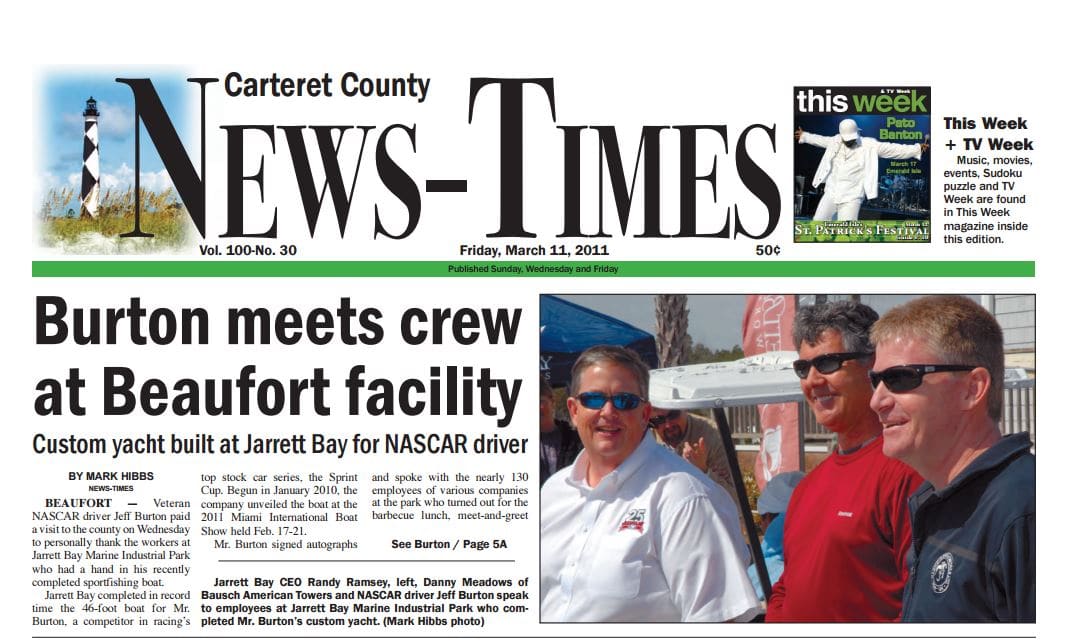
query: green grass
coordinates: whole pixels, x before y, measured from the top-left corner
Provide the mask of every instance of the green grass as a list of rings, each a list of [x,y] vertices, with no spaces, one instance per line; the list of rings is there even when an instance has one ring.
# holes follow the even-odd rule
[[[43,201],[40,210],[40,237],[42,246],[80,254],[105,254],[144,253],[183,249],[189,242],[191,228],[187,212],[177,200],[172,189],[157,193],[141,190],[140,230],[153,236],[149,238],[125,238],[121,236],[134,230],[134,202],[132,190],[114,194],[108,191],[100,201],[97,217],[79,216],[70,212],[80,207],[71,189],[50,191]]]

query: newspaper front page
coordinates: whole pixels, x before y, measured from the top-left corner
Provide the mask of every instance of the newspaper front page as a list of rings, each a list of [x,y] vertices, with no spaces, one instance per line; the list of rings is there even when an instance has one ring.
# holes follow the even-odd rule
[[[827,3],[744,6],[547,3],[513,8],[487,3],[381,5],[195,3],[154,7],[126,2],[27,7],[5,27],[7,137],[3,176],[15,232],[5,260],[6,576],[4,610],[11,638],[484,638],[889,636],[1048,636],[1056,623],[1047,583],[1061,567],[1050,541],[1059,520],[1046,513],[1040,527],[1038,622],[1023,624],[793,624],[555,620],[543,616],[540,479],[540,376],[547,373],[560,400],[569,374],[547,355],[547,333],[616,343],[606,327],[581,327],[574,312],[545,323],[548,300],[574,304],[655,339],[655,295],[687,295],[688,341],[719,351],[741,345],[747,296],[781,294],[797,304],[857,297],[882,313],[917,294],[963,294],[991,310],[1007,332],[1006,360],[1030,381],[1020,430],[1035,434],[1035,331],[1057,313],[1059,88],[1051,13],[1037,4]],[[1058,347],[1042,346],[1043,384],[1055,385]],[[1054,433],[1042,436],[1043,459],[1058,448]],[[1042,468],[1042,499],[1052,498],[1050,471]]]

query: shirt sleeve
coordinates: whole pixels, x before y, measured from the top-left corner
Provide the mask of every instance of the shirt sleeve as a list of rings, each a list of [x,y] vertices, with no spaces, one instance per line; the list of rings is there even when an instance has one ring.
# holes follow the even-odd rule
[[[1035,514],[1027,514],[1014,521],[1006,530],[998,553],[993,562],[992,576],[996,584],[995,611],[999,621],[1014,622],[1035,622]]]
[[[883,158],[894,159],[910,159],[908,158],[920,159],[922,155],[920,144],[900,144],[878,141],[878,156]]]
[[[660,538],[660,560],[672,600],[679,612],[682,621],[718,622],[749,619],[759,612],[760,604],[749,581],[741,551],[743,544],[739,529],[738,516],[731,501],[722,494],[713,499],[705,494],[693,494],[664,512]]]
[[[833,137],[819,135],[804,131],[800,136],[799,143],[803,143],[813,145],[822,148],[826,148],[831,144]]]

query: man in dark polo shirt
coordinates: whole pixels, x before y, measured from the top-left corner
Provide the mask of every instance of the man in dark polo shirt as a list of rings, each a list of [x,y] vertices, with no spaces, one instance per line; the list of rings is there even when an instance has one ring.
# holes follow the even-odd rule
[[[1035,622],[1035,463],[1028,434],[1001,435],[998,425],[1002,412],[1004,364],[1002,331],[992,314],[972,300],[958,296],[930,296],[894,308],[874,325],[872,335],[877,355],[870,379],[875,391],[869,404],[883,425],[883,452],[910,465],[927,480],[909,500],[913,542],[908,558],[910,574],[903,594],[903,622]]]

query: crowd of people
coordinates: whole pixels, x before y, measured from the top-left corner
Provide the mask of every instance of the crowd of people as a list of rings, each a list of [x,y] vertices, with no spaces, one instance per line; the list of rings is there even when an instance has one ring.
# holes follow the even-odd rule
[[[635,352],[603,344],[584,351],[573,367],[566,404],[570,423],[554,419],[555,397],[549,382],[541,381],[541,620],[548,622],[752,621],[801,622],[1035,622],[1035,460],[1028,434],[1001,435],[1004,359],[1002,331],[994,317],[970,298],[932,295],[910,301],[880,316],[865,304],[843,300],[799,309],[792,328],[798,357],[793,366],[804,395],[819,423],[836,435],[836,449],[809,474],[786,473],[770,479],[758,504],[765,533],[761,546],[774,585],[765,601],[742,536],[735,484],[723,457],[724,446],[717,429],[685,411],[654,408],[648,398],[649,372]]]

